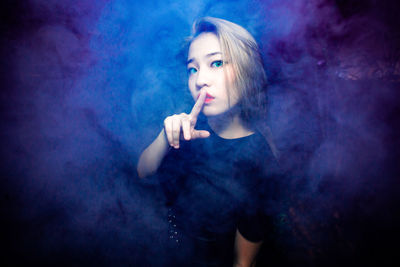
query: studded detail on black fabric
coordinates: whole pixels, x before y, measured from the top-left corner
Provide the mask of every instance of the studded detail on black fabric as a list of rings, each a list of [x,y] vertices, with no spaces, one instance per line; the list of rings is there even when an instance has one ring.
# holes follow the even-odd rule
[[[178,230],[177,229],[176,219],[176,215],[173,209],[169,207],[167,217],[169,225],[169,231],[168,229],[169,239],[172,241],[177,244],[180,242],[180,234]]]

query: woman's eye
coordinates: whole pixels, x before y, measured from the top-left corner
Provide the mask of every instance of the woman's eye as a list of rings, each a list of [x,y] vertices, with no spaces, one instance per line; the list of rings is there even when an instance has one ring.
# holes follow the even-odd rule
[[[198,71],[194,68],[189,68],[188,71],[189,76],[190,75],[195,73]]]
[[[222,60],[218,60],[213,62],[212,62],[211,66],[214,67],[218,67],[216,68],[221,67],[222,67],[223,63],[223,61]]]

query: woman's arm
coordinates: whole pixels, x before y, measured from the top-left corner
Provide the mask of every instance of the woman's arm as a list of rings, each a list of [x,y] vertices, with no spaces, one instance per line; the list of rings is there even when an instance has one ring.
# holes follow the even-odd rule
[[[167,153],[170,147],[167,142],[164,127],[157,137],[142,153],[139,159],[137,167],[137,171],[140,178],[143,178],[150,175],[154,174],[157,170],[161,163],[164,157]]]
[[[255,259],[260,248],[262,244],[262,241],[258,242],[251,242],[244,238],[238,230],[236,230],[235,245],[235,256],[234,267],[251,267],[255,266]]]

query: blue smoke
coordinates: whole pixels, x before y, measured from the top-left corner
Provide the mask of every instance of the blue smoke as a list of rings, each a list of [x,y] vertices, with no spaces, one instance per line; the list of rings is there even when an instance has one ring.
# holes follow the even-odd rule
[[[164,233],[166,225],[159,211],[162,197],[155,181],[139,181],[136,175],[136,164],[141,151],[157,136],[165,117],[174,113],[187,112],[193,104],[187,89],[183,45],[194,19],[205,15],[219,17],[238,23],[250,31],[261,45],[270,82],[270,111],[267,120],[282,156],[281,163],[289,178],[282,183],[281,221],[277,223],[283,241],[284,254],[290,259],[314,262],[330,255],[326,246],[345,243],[341,256],[348,257],[353,243],[361,242],[360,236],[352,236],[351,231],[358,222],[351,214],[355,209],[358,216],[377,216],[383,206],[394,202],[393,162],[395,157],[390,148],[395,136],[393,129],[397,94],[391,81],[400,74],[398,68],[387,74],[389,67],[374,71],[374,63],[391,65],[391,60],[379,53],[381,44],[372,41],[380,30],[392,34],[390,25],[378,23],[383,18],[367,7],[352,17],[332,1],[191,1],[147,1],[143,3],[132,1],[53,1],[32,0],[8,6],[12,15],[2,43],[6,48],[4,69],[11,75],[3,75],[7,88],[1,94],[3,127],[2,170],[2,208],[5,212],[4,235],[9,245],[10,260],[21,261],[20,256],[27,255],[28,262],[45,261],[55,263],[62,259],[68,264],[142,264],[151,261],[162,265],[158,236]],[[371,227],[392,226],[384,216],[383,222],[369,220]],[[382,38],[390,46],[387,51],[396,50],[396,41]],[[367,29],[361,27],[367,21],[373,25]],[[366,52],[370,61],[362,61]],[[342,238],[340,230],[349,236]]]

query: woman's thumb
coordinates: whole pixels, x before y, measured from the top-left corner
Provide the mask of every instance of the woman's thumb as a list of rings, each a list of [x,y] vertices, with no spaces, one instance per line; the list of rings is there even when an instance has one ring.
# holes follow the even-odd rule
[[[209,132],[205,130],[194,130],[193,134],[192,135],[192,139],[201,138],[208,138],[210,136],[210,132]]]

